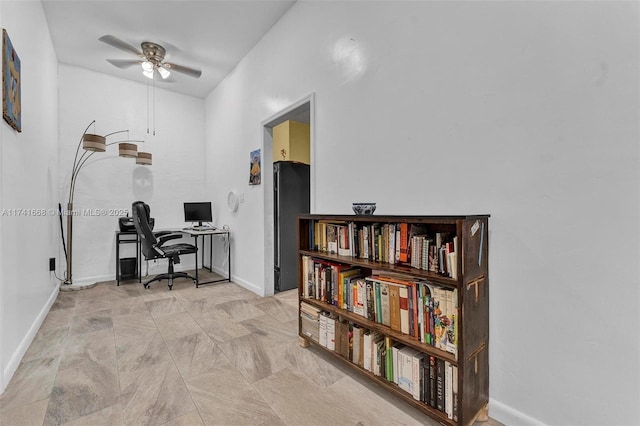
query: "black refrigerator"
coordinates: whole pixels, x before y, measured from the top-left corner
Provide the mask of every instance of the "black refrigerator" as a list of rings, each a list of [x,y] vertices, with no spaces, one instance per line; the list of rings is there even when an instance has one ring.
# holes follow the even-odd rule
[[[273,163],[274,171],[274,178],[273,182],[274,192],[274,291],[278,292],[297,288],[298,249],[297,244],[297,217],[301,214],[310,213],[310,166],[302,163],[281,161]]]

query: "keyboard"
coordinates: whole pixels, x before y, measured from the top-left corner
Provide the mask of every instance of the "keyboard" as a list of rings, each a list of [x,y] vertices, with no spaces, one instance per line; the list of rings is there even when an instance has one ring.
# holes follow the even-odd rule
[[[197,231],[204,231],[215,230],[218,228],[212,227],[186,227],[182,229],[184,230]]]

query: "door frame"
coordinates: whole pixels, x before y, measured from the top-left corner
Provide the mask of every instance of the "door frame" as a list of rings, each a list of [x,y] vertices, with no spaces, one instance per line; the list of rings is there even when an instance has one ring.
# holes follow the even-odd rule
[[[264,296],[274,295],[274,222],[273,209],[274,205],[273,192],[273,143],[272,128],[277,125],[287,120],[295,118],[308,109],[309,114],[310,136],[310,212],[315,212],[315,172],[316,168],[315,141],[315,92],[306,96],[284,108],[261,122],[261,128],[263,136],[262,149],[262,175],[264,207],[263,217],[264,239]]]

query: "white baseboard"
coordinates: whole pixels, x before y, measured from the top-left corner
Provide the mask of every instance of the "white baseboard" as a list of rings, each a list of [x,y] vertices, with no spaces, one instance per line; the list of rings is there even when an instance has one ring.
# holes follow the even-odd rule
[[[146,261],[142,260],[142,281],[146,277],[150,278],[156,275],[167,272],[167,263],[161,260],[163,263],[157,263],[149,262],[148,275],[145,275],[146,271]],[[115,274],[108,274],[106,275],[99,275],[76,278],[73,279],[73,283],[76,284],[82,285],[99,282],[112,281],[116,279]],[[175,266],[175,271],[185,271],[192,270],[196,267],[194,262],[183,262]]]
[[[236,276],[231,275],[231,281],[237,284],[250,291],[251,291],[260,296],[264,296],[262,289],[251,283]],[[211,269],[221,276],[226,277],[229,271],[225,268],[220,268],[215,266]]]
[[[73,278],[73,284],[80,285],[85,285],[93,283],[108,281],[113,280],[115,279],[115,275],[98,275],[94,276],[77,278]]]
[[[59,288],[60,284],[58,283],[53,289],[47,301],[40,311],[26,334],[12,355],[3,372],[3,376],[0,385],[0,394],[4,392],[8,384],[15,373],[21,361],[36,335],[57,297],[59,292]]]
[[[494,419],[508,426],[546,426],[544,423],[521,412],[494,399],[490,398],[489,401],[489,416]]]

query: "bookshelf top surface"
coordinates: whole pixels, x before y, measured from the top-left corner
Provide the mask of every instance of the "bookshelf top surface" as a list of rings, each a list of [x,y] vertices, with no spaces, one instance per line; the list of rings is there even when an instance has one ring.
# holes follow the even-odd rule
[[[451,223],[458,220],[473,219],[480,219],[489,218],[490,214],[466,215],[455,215],[451,216],[443,215],[424,216],[412,215],[341,215],[319,214],[305,214],[299,216],[299,219],[310,220],[336,220],[348,222],[352,221],[363,222],[426,222]]]

